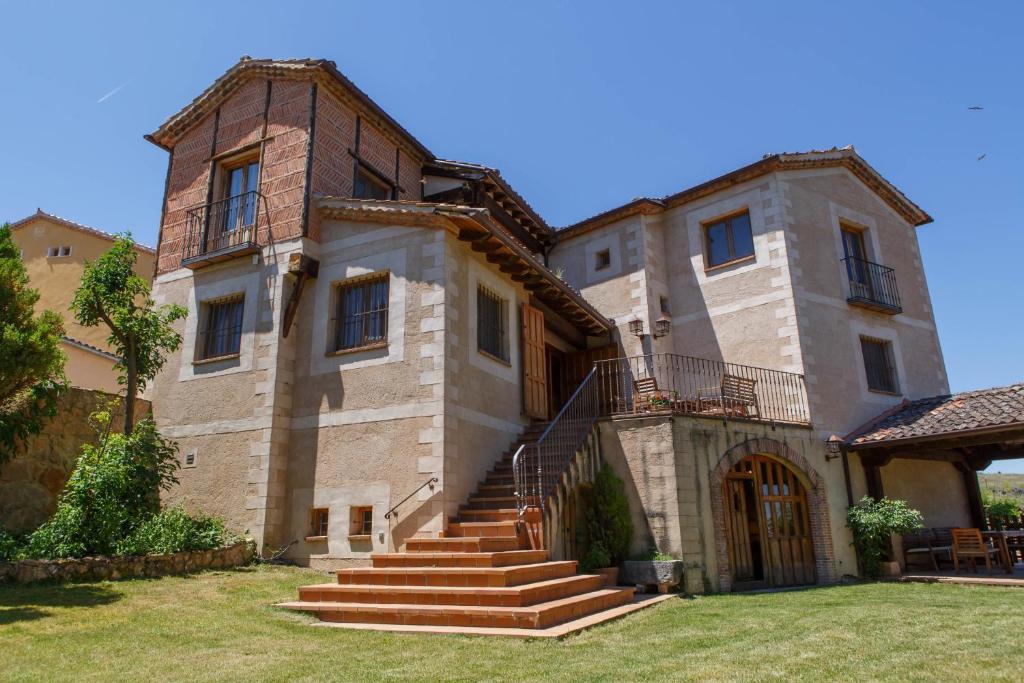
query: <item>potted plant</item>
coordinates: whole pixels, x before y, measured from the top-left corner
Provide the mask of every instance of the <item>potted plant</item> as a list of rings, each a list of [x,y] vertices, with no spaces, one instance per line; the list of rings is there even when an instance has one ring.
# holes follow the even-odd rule
[[[645,554],[623,561],[621,574],[623,583],[641,586],[657,586],[659,593],[665,593],[678,586],[682,582],[684,570],[684,561],[675,558],[671,555],[654,550]]]
[[[627,557],[633,529],[629,509],[629,503],[624,491],[624,485],[609,465],[604,464],[598,472],[593,483],[581,485],[580,489],[582,520],[578,533],[579,546],[582,552],[580,564],[581,571],[598,573],[604,576],[606,585],[613,586],[618,584],[618,565]]]
[[[652,393],[648,397],[648,402],[651,409],[657,410],[670,408],[674,402],[678,400],[680,394],[676,391],[660,391]]]
[[[911,508],[905,501],[883,498],[878,501],[866,495],[855,505],[847,510],[847,525],[853,533],[853,544],[856,550],[862,573],[867,578],[877,578],[882,575],[891,576],[899,576],[899,564],[890,560],[890,540],[892,535],[908,533],[923,528],[921,512]]]

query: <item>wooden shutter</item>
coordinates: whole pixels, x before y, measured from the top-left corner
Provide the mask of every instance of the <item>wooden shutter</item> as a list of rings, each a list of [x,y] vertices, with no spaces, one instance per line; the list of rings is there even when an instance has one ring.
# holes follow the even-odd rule
[[[548,401],[544,328],[543,312],[524,303],[522,307],[523,345],[523,360],[524,408],[526,415],[532,418],[544,420],[548,419]]]

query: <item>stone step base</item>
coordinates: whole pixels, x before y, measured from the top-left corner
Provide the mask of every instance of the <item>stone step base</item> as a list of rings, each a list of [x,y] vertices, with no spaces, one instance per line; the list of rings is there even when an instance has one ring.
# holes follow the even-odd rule
[[[371,584],[397,586],[495,587],[508,587],[567,577],[575,575],[577,566],[576,561],[558,561],[501,567],[387,567],[383,568],[367,567],[340,569],[336,573],[338,584]]]
[[[504,567],[518,565],[541,563],[548,559],[548,550],[514,550],[509,551],[478,553],[401,553],[371,554],[373,568],[404,567]]]

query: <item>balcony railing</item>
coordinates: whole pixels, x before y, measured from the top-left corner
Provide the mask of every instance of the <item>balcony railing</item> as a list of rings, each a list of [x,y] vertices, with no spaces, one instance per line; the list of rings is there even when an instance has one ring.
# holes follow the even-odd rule
[[[655,414],[659,413],[806,425],[810,423],[805,384],[803,375],[781,371],[672,354],[653,354],[597,362],[594,379],[597,383],[601,414],[614,416]]]
[[[849,285],[848,302],[888,314],[896,314],[902,312],[894,269],[854,257],[848,257],[843,260],[848,277]]]
[[[258,251],[257,234],[261,213],[266,211],[265,200],[259,192],[251,191],[188,210],[186,214],[186,239],[183,252],[182,264],[192,268],[240,255]]]

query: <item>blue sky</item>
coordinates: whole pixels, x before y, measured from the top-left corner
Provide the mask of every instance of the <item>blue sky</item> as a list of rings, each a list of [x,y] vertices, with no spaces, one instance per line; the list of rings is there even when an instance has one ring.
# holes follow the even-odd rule
[[[0,220],[16,220],[39,208],[110,231],[130,228],[141,242],[155,243],[167,154],[141,139],[241,57],[327,57],[439,156],[495,165],[550,223],[561,226],[641,195],[661,196],[752,162],[765,153],[854,144],[867,160],[936,219],[918,232],[953,390],[1024,381],[1024,306],[1021,302],[1024,196],[1024,91],[1023,2],[710,2],[622,3],[585,2],[196,3],[50,3],[2,0],[4,98],[0,113]]]

